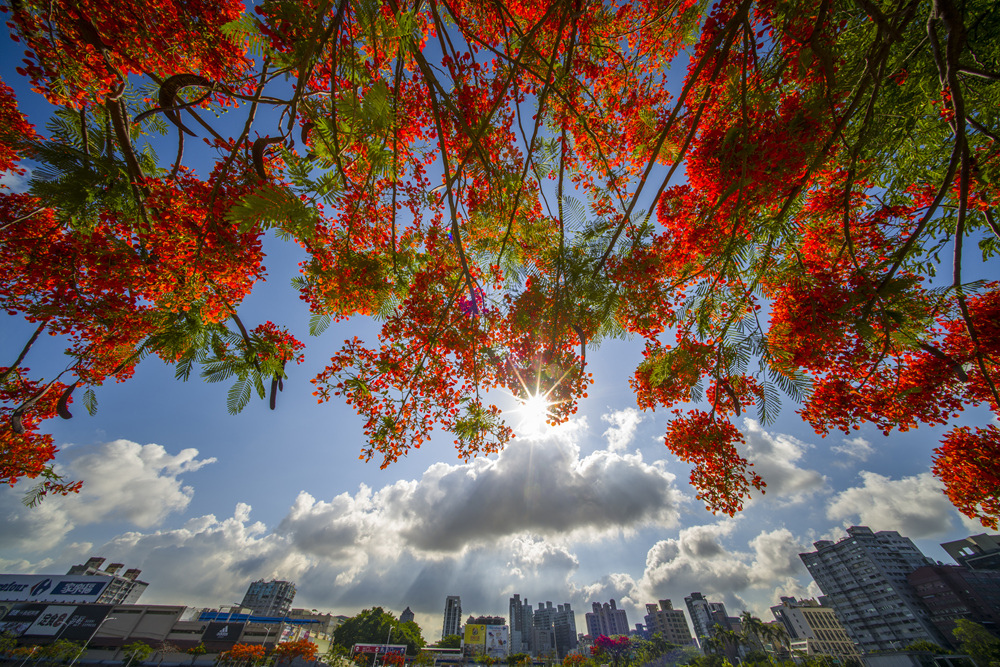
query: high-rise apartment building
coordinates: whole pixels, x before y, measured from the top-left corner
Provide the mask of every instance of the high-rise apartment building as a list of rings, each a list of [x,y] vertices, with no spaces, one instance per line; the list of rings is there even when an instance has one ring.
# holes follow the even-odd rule
[[[671,599],[658,600],[659,609],[656,604],[651,603],[645,604],[647,613],[644,617],[644,623],[649,634],[659,633],[664,640],[670,643],[682,646],[693,644],[694,640],[689,629],[683,610],[673,608]]]
[[[919,567],[932,564],[909,539],[894,531],[873,532],[869,527],[855,526],[847,529],[848,536],[835,543],[828,540],[814,542],[817,551],[799,554],[807,568],[836,611],[837,616],[862,653],[898,650],[918,640],[925,640],[946,646],[946,641],[933,624],[925,607],[908,583],[907,576]]]
[[[630,630],[625,609],[617,609],[615,600],[611,599],[608,603],[603,604],[596,602],[592,603],[592,612],[585,613],[585,620],[587,627],[587,634],[593,638],[603,635],[611,636],[616,635],[628,635]]]
[[[275,580],[267,581],[261,580],[251,582],[240,606],[250,609],[253,614],[258,616],[279,617],[287,616],[291,609],[296,590],[294,583],[286,581]]]
[[[415,618],[414,612],[407,606],[404,610],[400,615],[399,619],[400,623],[413,622]]]
[[[551,601],[544,603],[538,602],[538,608],[532,612],[532,636],[531,643],[533,655],[541,657],[554,657],[563,658],[578,645],[575,617],[575,613],[569,603],[560,604],[554,607]]]
[[[781,597],[781,604],[770,608],[773,615],[782,625],[789,640],[791,650],[794,655],[829,655],[846,662],[852,659],[859,660],[860,656],[851,638],[837,619],[834,609],[823,603],[827,600],[823,598],[818,602],[814,599],[799,601],[792,597]]]
[[[907,580],[930,614],[930,620],[945,638],[951,640],[957,619],[965,619],[982,625],[996,634],[1000,628],[1000,570],[986,569],[975,569],[954,565],[929,565],[917,569],[909,574]],[[957,642],[951,641],[952,646],[958,649]]]
[[[554,615],[556,610],[550,601],[545,604],[538,602],[538,608],[533,611],[531,644],[532,648],[532,655],[542,657],[555,657],[556,651],[554,628]]]
[[[99,604],[135,604],[149,583],[137,579],[142,570],[132,568],[120,573],[124,565],[120,563],[110,563],[104,569],[100,569],[106,559],[99,557],[91,557],[83,564],[72,566],[66,574],[76,576],[95,576],[109,578],[108,584],[95,602]]]
[[[447,596],[444,610],[443,621],[442,638],[452,635],[456,635],[460,634],[461,619],[462,613],[460,596]]]
[[[577,648],[578,642],[578,637],[575,618],[575,613],[572,609],[569,602],[558,605],[556,612],[553,616],[553,628],[557,654],[560,659],[565,658],[573,649]]]
[[[712,602],[708,600],[699,592],[694,592],[689,596],[685,597],[685,601],[699,645],[702,646],[703,638],[708,638],[715,635],[715,626],[719,625],[726,630],[734,630],[731,626],[731,619],[727,613],[724,603],[720,602]]]
[[[509,601],[510,650],[511,654],[522,653],[531,653],[531,632],[533,625],[533,613],[531,605],[527,600],[521,601],[519,594],[515,594]]]

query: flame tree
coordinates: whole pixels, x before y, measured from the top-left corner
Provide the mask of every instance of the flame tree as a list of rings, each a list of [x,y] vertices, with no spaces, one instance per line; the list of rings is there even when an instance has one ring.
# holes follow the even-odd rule
[[[553,423],[568,419],[593,380],[586,367],[586,350],[607,337],[640,337],[646,349],[630,383],[641,409],[670,411],[664,445],[693,468],[691,480],[709,510],[733,514],[764,482],[736,449],[743,439],[732,421],[751,408],[767,424],[787,398],[820,434],[871,423],[884,432],[950,422],[968,404],[999,411],[1000,289],[987,275],[998,251],[1000,16],[988,0],[725,0],[546,1],[388,0],[265,0],[248,13],[237,0],[17,1],[7,14],[12,36],[28,48],[22,73],[59,110],[43,140],[32,137],[7,88],[0,89],[2,125],[23,130],[0,134],[5,169],[27,156],[40,165],[29,192],[1,198],[0,297],[5,310],[66,339],[71,361],[57,377],[36,377],[25,365],[34,337],[2,369],[4,481],[43,476],[37,494],[75,490],[50,470],[54,447],[39,425],[56,414],[66,418],[76,389],[93,410],[93,386],[129,379],[139,358],[157,354],[186,379],[197,366],[208,381],[233,380],[228,409],[238,411],[256,394],[273,402],[304,345],[271,321],[251,328],[238,317],[239,305],[264,275],[261,237],[272,230],[305,250],[298,287],[318,334],[330,321],[372,316],[382,322],[378,340],[348,339],[314,380],[317,400],[345,399],[365,420],[364,458],[388,465],[444,427],[463,458],[498,451],[513,435],[486,391],[545,395]],[[998,477],[1000,430],[991,426],[948,431],[935,455],[934,471],[959,510],[996,528],[1000,505]],[[184,164],[185,140],[199,135],[218,153],[213,170],[200,178]],[[235,138],[219,134],[210,111],[233,106],[246,119]],[[177,151],[159,160],[148,141],[157,132],[176,137]]]

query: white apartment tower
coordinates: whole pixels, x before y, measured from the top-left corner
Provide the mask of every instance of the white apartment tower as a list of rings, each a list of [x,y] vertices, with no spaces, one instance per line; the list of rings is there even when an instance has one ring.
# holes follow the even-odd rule
[[[447,596],[444,610],[443,621],[442,638],[452,635],[460,635],[460,630],[462,613],[460,596]]]
[[[866,526],[854,526],[847,529],[848,536],[835,543],[826,539],[814,543],[816,551],[799,555],[820,588],[829,600],[842,624],[862,652],[887,651],[897,650],[919,640],[925,640],[941,645],[947,645],[930,620],[929,613],[908,583],[907,576],[917,568],[934,563],[920,552],[911,540],[894,531],[874,532]]]

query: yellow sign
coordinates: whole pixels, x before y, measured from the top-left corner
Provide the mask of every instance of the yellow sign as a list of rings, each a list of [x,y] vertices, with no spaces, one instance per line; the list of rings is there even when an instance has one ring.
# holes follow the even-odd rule
[[[474,625],[470,624],[465,626],[464,641],[466,647],[473,646],[485,646],[486,634],[486,625]]]

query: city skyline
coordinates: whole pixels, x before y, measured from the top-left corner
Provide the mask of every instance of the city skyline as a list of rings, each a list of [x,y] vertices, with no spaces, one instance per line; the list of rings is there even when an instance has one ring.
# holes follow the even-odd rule
[[[726,645],[731,660],[753,650],[753,639],[766,642],[769,632],[762,623],[780,626],[791,650],[853,658],[861,654],[884,653],[921,641],[955,649],[957,641],[950,636],[957,617],[993,627],[999,616],[1000,572],[995,561],[1000,555],[1000,536],[981,533],[940,545],[958,564],[934,564],[906,537],[895,531],[873,531],[867,526],[851,526],[840,539],[815,541],[815,550],[799,555],[825,597],[801,600],[783,595],[769,610],[774,619],[754,619],[748,611],[734,617],[723,604],[694,591],[684,599],[688,617],[668,599],[646,604],[644,623],[630,624],[614,599],[603,603],[594,601],[579,639],[584,648],[600,636],[659,633],[663,640],[681,646],[710,647],[722,631],[748,640],[743,647]],[[120,575],[124,563],[106,563],[105,557],[91,556],[86,563],[72,566],[66,576],[3,573],[0,590],[11,591],[16,627],[47,604],[99,603],[78,612],[89,618],[110,612],[130,616],[145,613],[193,618],[184,608],[137,604],[145,583],[136,581],[140,571],[132,567]],[[509,616],[470,615],[463,626],[460,595],[448,595],[445,599],[442,634],[464,637],[466,654],[477,646],[500,656],[523,652],[535,656],[555,655],[561,659],[578,648],[578,632],[571,604],[538,603],[536,611],[516,593],[509,600]],[[201,609],[200,618],[256,624],[288,621],[293,624],[314,618],[329,624],[345,618],[323,610],[290,607],[297,589],[293,581],[252,581],[241,605],[211,610]],[[414,619],[409,606],[399,616],[401,623]],[[163,633],[191,631],[163,626]],[[529,641],[520,641],[530,624]],[[130,582],[142,583],[142,588],[131,590]],[[239,633],[250,632],[241,625]]]

